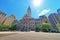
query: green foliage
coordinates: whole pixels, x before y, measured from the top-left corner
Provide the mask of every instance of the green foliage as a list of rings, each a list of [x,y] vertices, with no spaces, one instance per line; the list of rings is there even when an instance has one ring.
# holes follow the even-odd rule
[[[10,30],[16,30],[16,24],[12,24],[14,25],[11,25]]]
[[[0,24],[0,32],[2,30],[2,26]]]
[[[13,30],[11,31],[16,30],[16,25],[15,24],[11,25],[3,24],[4,25],[0,25],[0,31],[4,31]]]
[[[40,31],[40,25],[35,25],[35,31],[38,32]]]
[[[47,23],[43,23],[41,26],[41,30],[45,32],[48,32],[50,29],[50,25]]]
[[[56,24],[57,30],[60,30],[60,23],[58,23]]]
[[[1,26],[1,30],[9,30],[10,26],[11,25],[4,24],[2,25]]]

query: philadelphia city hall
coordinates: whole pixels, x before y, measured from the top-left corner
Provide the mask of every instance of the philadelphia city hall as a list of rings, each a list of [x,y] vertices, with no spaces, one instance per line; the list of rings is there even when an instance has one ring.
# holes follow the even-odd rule
[[[17,24],[17,30],[23,30],[21,29],[28,30],[34,30],[34,26],[37,25],[41,25],[43,23],[48,23],[49,22],[46,16],[45,15],[41,16],[38,17],[40,18],[35,19],[32,17],[31,16],[31,10],[30,6],[29,6],[26,13],[23,17]]]

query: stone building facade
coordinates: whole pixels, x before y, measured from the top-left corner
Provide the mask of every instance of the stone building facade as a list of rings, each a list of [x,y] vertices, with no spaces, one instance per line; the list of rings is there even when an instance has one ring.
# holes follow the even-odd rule
[[[0,24],[3,24],[5,19],[6,14],[0,11]]]
[[[14,21],[16,19],[14,15],[12,15],[10,16],[5,19],[3,24],[6,24],[11,25]]]

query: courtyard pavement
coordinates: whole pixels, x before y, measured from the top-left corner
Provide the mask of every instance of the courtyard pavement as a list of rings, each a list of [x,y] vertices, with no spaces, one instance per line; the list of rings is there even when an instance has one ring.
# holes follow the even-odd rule
[[[32,32],[0,32],[0,40],[60,40],[60,33],[50,33],[38,32],[34,32],[30,31]]]

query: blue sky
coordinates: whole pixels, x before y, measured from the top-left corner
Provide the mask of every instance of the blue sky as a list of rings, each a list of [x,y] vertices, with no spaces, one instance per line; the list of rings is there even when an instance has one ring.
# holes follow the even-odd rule
[[[32,17],[34,17],[34,18],[38,18],[39,16],[37,15],[42,14],[42,13],[47,16],[50,15],[51,13],[55,13],[57,11],[57,9],[59,9],[60,8],[60,0],[43,0],[43,3],[42,6],[37,7],[36,8],[33,6],[33,4],[32,4],[32,0],[0,0],[0,9],[2,12],[5,12],[7,14],[7,16],[10,16],[11,14],[14,14],[16,16],[16,19],[18,19],[18,20],[22,19],[23,16],[24,16],[25,13],[25,14],[29,5],[31,7],[31,15],[32,15]],[[45,10],[46,12],[44,12]],[[44,13],[43,12],[44,12]],[[45,13],[45,14],[44,13]]]

